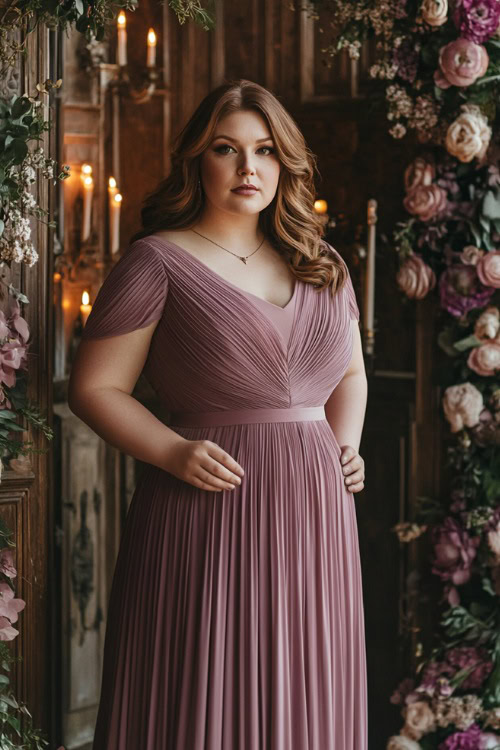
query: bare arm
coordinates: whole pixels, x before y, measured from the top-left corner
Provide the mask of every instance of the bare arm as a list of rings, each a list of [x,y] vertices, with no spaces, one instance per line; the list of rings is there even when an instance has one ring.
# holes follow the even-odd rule
[[[353,351],[349,366],[345,374],[328,399],[325,405],[326,417],[334,433],[341,448],[348,445],[358,450],[360,444],[366,409],[367,397],[367,379],[365,370],[359,326],[356,320],[350,320],[353,327]]]
[[[160,421],[131,394],[145,363],[152,336],[158,321],[154,321],[146,327],[103,339],[84,339],[79,346],[72,369],[69,385],[68,402],[70,409],[104,440],[126,454],[170,472],[176,476],[202,489],[219,490],[232,488],[241,482],[242,469],[236,461],[218,445],[207,440],[194,441],[186,439]]]

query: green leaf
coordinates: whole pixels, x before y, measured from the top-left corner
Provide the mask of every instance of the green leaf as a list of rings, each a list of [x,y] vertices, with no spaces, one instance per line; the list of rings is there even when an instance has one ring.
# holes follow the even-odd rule
[[[498,194],[490,190],[486,192],[483,200],[482,209],[482,214],[486,217],[492,219],[500,219],[500,200]]]
[[[32,108],[32,102],[26,97],[19,97],[15,102],[12,108],[12,118],[17,119],[28,113]]]
[[[473,347],[479,346],[481,343],[474,334],[468,336],[455,342],[454,342],[453,346],[457,351],[462,352]]]

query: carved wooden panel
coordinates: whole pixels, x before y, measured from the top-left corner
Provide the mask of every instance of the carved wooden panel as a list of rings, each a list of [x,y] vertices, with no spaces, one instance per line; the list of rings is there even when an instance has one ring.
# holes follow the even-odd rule
[[[107,514],[104,505],[106,494],[105,448],[98,436],[73,414],[65,404],[57,404],[54,409],[59,421],[61,458],[60,499],[62,514],[61,578],[59,582],[62,594],[61,600],[62,694],[63,732],[61,740],[67,749],[79,748],[92,740],[99,698],[105,625],[104,621],[108,595],[106,575],[107,565],[107,521],[112,519],[112,503]]]

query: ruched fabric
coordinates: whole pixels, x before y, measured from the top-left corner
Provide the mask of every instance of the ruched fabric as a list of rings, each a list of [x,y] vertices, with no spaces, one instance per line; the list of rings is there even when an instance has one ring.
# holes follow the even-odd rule
[[[131,244],[102,285],[83,333],[84,339],[121,335],[157,320],[144,372],[170,416],[169,427],[187,440],[212,440],[245,468],[241,486],[221,492],[204,491],[155,466],[147,466],[137,482],[124,529],[108,609],[101,697],[93,748],[99,750],[367,750],[366,666],[362,586],[355,498],[345,487],[337,438],[325,417],[324,404],[347,370],[352,353],[353,327],[360,316],[351,279],[334,295],[297,279],[292,297],[284,308],[262,300],[223,278],[181,246],[153,235]]]

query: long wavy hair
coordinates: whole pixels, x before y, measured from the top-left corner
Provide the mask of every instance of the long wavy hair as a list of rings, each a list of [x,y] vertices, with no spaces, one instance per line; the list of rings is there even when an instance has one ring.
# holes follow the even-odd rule
[[[280,102],[269,90],[249,80],[240,79],[222,84],[210,92],[200,103],[175,140],[171,155],[171,171],[144,200],[141,215],[143,229],[132,235],[131,242],[162,230],[188,229],[194,226],[200,217],[204,206],[203,190],[199,188],[200,157],[210,144],[218,122],[231,113],[238,111],[256,111],[266,120],[274,141],[276,153],[281,165],[277,191],[271,203],[259,213],[259,228],[290,265],[293,274],[303,282],[310,283],[319,289],[330,286],[332,296],[344,285],[347,275],[345,263],[337,252],[332,253],[330,247],[323,239],[324,227],[313,206],[315,198],[314,174],[319,173],[315,156],[308,147],[298,126]]]

